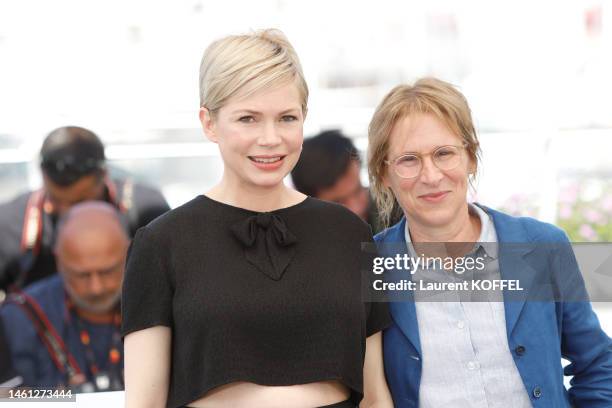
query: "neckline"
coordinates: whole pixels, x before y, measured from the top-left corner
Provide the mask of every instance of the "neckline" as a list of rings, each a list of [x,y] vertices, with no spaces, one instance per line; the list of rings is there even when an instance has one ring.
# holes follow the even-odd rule
[[[480,230],[477,238],[473,243],[486,242],[483,238],[490,234],[487,228],[486,235],[485,234],[485,229],[488,225],[487,222],[492,220],[489,214],[488,214],[474,203],[467,202],[469,214],[477,217],[480,222]],[[406,221],[404,231],[404,239],[407,244],[413,244],[413,242],[409,228],[409,223],[407,217],[405,217]],[[434,242],[442,242],[440,241],[431,241]],[[469,242],[467,241],[460,241],[463,242]]]
[[[231,209],[231,210],[243,212],[251,214],[275,214],[282,213],[296,209],[301,207],[312,200],[311,196],[307,196],[303,200],[295,204],[289,206],[276,209],[269,211],[257,211],[236,206],[219,201],[211,198],[204,194],[201,194],[196,197],[198,198],[207,201],[215,205]]]

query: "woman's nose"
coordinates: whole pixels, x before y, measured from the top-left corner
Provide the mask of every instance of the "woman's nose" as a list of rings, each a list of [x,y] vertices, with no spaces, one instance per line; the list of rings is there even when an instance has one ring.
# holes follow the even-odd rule
[[[264,146],[271,146],[276,145],[280,143],[281,139],[279,132],[274,123],[265,123],[261,130],[258,140],[258,144]]]
[[[422,160],[422,166],[419,178],[422,182],[429,184],[437,184],[443,178],[443,174],[441,170],[435,165],[431,157],[423,157]]]

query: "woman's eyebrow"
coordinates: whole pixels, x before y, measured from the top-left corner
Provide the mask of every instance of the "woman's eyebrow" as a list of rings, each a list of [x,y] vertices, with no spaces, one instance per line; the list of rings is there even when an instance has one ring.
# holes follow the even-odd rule
[[[279,113],[281,115],[297,111],[301,110],[300,109],[299,107],[293,107],[295,108],[290,108],[283,111]]]
[[[231,112],[232,115],[236,114],[245,113],[254,115],[263,113],[261,112],[256,110],[248,109],[244,108],[246,109],[238,109],[234,111]],[[292,107],[294,108],[289,108],[282,111],[277,114],[282,115],[293,112],[298,111],[302,108],[299,107]]]
[[[411,154],[421,154],[425,153],[425,154],[429,153],[433,153],[435,151],[440,148],[450,146],[454,146],[451,144],[440,144],[442,145],[437,145],[430,149],[426,151],[421,152],[417,151],[410,151],[404,150],[397,155],[398,157],[402,155]]]
[[[261,112],[249,109],[238,109],[230,113],[233,115],[243,113],[251,114],[253,115],[260,114]]]

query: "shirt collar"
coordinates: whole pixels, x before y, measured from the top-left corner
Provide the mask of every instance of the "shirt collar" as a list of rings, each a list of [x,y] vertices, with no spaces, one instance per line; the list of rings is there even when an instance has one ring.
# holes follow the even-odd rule
[[[497,236],[492,218],[481,208],[477,205],[468,202],[468,209],[470,213],[479,215],[481,223],[481,231],[478,240],[475,245],[473,253],[475,253],[481,248],[489,258],[497,259],[498,255],[498,241]],[[411,239],[408,226],[406,222],[404,235],[409,250],[412,256],[414,256]]]

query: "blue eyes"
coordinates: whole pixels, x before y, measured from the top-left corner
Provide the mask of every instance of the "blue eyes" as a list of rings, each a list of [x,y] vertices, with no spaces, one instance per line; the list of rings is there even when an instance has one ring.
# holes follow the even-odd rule
[[[254,123],[256,120],[254,116],[250,115],[246,115],[238,118],[238,121],[242,123]],[[298,117],[294,115],[285,115],[280,118],[281,123],[282,122],[293,122],[298,120]]]

